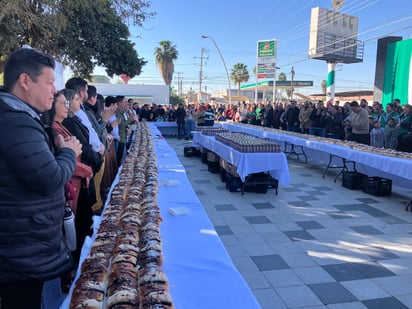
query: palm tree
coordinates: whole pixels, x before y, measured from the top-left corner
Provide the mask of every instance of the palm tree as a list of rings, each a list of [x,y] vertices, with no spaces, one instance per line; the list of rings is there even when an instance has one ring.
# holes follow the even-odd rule
[[[173,77],[174,69],[174,62],[172,62],[178,58],[178,52],[175,45],[173,45],[168,39],[163,41],[159,42],[160,47],[156,47],[154,52],[155,56],[156,62],[161,73],[163,79],[166,85],[170,88]]]
[[[286,81],[287,79],[287,77],[285,73],[283,72],[281,72],[278,76],[278,80],[281,81]],[[282,90],[283,94],[286,92],[286,94],[289,98],[291,94],[291,90],[289,89],[288,89],[285,91],[284,89]],[[283,98],[283,95],[282,96]]]
[[[325,96],[326,95],[327,89],[327,84],[326,80],[323,80],[321,83],[322,92]]]
[[[238,96],[240,96],[240,83],[243,82],[247,82],[249,79],[249,74],[248,70],[247,65],[240,63],[238,63],[234,65],[231,72],[230,77],[233,82],[238,85]]]
[[[281,72],[278,77],[278,80],[281,81],[286,81],[287,79],[286,74],[283,72]]]

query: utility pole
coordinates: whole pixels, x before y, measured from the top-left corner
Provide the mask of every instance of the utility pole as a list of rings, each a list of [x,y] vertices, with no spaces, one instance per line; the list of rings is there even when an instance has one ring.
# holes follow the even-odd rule
[[[198,99],[198,103],[200,103],[201,99],[202,86],[203,74],[203,59],[209,59],[209,56],[205,57],[204,54],[206,52],[205,48],[202,48],[201,51],[201,56],[199,57],[193,57],[196,59],[200,59],[200,64],[199,81],[199,88]]]
[[[293,96],[294,88],[293,86],[295,73],[294,68],[292,65],[291,74],[291,100],[293,100]]]
[[[181,72],[177,72],[178,88],[177,92],[179,97],[182,97],[182,87],[183,73]]]
[[[207,99],[208,102],[209,100],[209,98],[207,92],[207,85],[204,86],[205,90],[205,94]]]

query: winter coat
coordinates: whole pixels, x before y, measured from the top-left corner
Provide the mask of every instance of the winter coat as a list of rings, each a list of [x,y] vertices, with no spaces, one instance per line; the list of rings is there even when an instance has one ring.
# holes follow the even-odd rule
[[[311,127],[316,128],[325,128],[326,124],[326,111],[327,110],[323,109],[314,108],[311,113],[311,114],[310,118],[312,122]]]
[[[121,119],[121,121],[118,126],[120,141],[118,142],[126,144],[127,142],[127,130],[128,126],[135,122],[128,116],[125,116],[125,111],[121,111],[120,109],[117,109],[116,113],[116,117],[117,119]],[[150,121],[152,120],[148,119],[146,120]],[[149,118],[151,117],[150,115]]]
[[[176,111],[176,123],[179,124],[184,124],[184,122],[186,114],[185,109],[183,107],[179,107]]]
[[[334,114],[327,116],[326,120],[326,124],[325,129],[326,133],[337,135],[335,136],[340,137],[342,136],[344,132],[342,122],[342,118],[340,114],[338,114],[332,115]]]
[[[311,107],[302,107],[300,110],[299,114],[300,128],[303,129],[309,129],[311,126],[312,122],[310,118],[313,108]]]
[[[91,167],[94,174],[98,172],[103,162],[103,158],[100,153],[94,151],[92,147],[89,143],[89,132],[86,126],[83,125],[81,121],[78,117],[74,115],[64,119],[62,123],[65,128],[74,136],[79,140],[82,145],[81,162]]]
[[[52,142],[44,127],[40,121],[39,114],[27,104],[16,97],[4,91],[0,91],[0,129],[3,133],[0,144],[0,282],[7,282],[34,279],[45,281],[56,278],[73,267],[72,259],[63,234],[63,222],[65,201],[64,192],[64,187],[74,172],[76,160],[75,152],[71,149],[65,148],[54,154],[51,148]]]
[[[299,125],[299,117],[300,109],[297,107],[289,107],[286,112],[284,118],[287,124],[292,125],[296,124],[295,123]]]

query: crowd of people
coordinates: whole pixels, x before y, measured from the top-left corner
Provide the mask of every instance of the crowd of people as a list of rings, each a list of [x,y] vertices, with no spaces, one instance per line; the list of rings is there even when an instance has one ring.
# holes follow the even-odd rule
[[[147,121],[175,121],[178,126],[178,138],[189,138],[194,126],[213,125],[214,121],[230,121],[278,129],[323,137],[353,141],[381,148],[394,149],[407,152],[412,152],[412,108],[409,104],[401,105],[399,98],[389,103],[383,108],[382,104],[376,101],[370,104],[364,98],[359,101],[348,101],[341,105],[339,101],[326,105],[321,99],[315,102],[307,101],[299,103],[294,100],[287,102],[248,103],[244,102],[233,104],[210,104],[204,103],[165,108],[153,105],[151,110],[154,116]],[[142,110],[136,103],[135,108],[137,115],[141,114]]]
[[[92,215],[101,213],[108,192],[131,143],[138,118],[132,106],[124,96],[104,97],[98,93],[98,89],[79,77],[70,78],[63,89],[57,90],[55,86],[55,62],[52,57],[34,49],[22,48],[12,53],[6,61],[4,68],[4,85],[0,92],[0,125],[5,133],[0,144],[0,168],[2,172],[0,178],[0,305],[1,309],[16,308],[41,308],[41,296],[45,281],[61,278],[63,290],[69,288],[78,264],[85,237],[92,234]],[[68,211],[74,214],[75,247],[70,247],[64,228],[64,217]]]
[[[384,111],[380,103],[374,102],[370,106],[366,100],[347,102],[341,106],[338,101],[325,107],[324,101],[296,103],[296,101],[252,104],[246,102],[226,105],[207,103],[172,106],[142,104],[122,96],[101,96],[95,87],[80,77],[69,78],[62,90],[56,90],[54,76],[55,62],[52,57],[34,49],[22,48],[12,53],[6,61],[4,68],[4,85],[0,92],[0,129],[4,132],[0,146],[0,275],[0,305],[1,309],[18,308],[41,308],[41,298],[44,282],[61,277],[66,288],[70,285],[85,237],[91,235],[92,216],[101,212],[108,190],[132,143],[134,130],[139,121],[168,121],[177,123],[179,137],[188,139],[195,126],[212,126],[215,121],[231,121],[344,140],[351,140],[370,145],[411,152],[412,121],[410,105],[400,105],[399,99],[386,105]],[[63,229],[64,215],[68,207],[75,214],[76,249],[69,249]]]

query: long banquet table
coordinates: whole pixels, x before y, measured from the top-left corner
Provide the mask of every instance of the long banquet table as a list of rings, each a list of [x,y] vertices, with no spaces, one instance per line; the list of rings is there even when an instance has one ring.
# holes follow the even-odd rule
[[[237,167],[237,172],[243,182],[247,176],[253,173],[264,172],[269,172],[271,176],[284,185],[289,185],[290,179],[289,171],[287,161],[285,154],[281,152],[277,153],[242,153],[216,140],[214,136],[210,136],[198,133],[193,134],[193,144],[198,144],[215,153],[226,161]]]
[[[274,130],[237,124],[228,122],[222,122],[221,125],[228,130],[235,132],[241,132],[283,143],[287,143],[295,145],[302,146],[310,162],[315,163],[327,164],[331,154],[337,157],[356,162],[356,168],[359,172],[364,173],[370,176],[379,176],[392,179],[394,185],[396,185],[407,188],[411,188],[412,174],[412,160],[401,158],[382,155],[368,152],[330,143],[326,143],[297,136],[275,132]],[[341,164],[338,159],[335,164]]]
[[[156,126],[163,136],[177,136],[178,134],[178,128],[176,122],[154,122],[152,123]]]
[[[173,149],[167,143],[156,126],[150,125],[151,132],[154,140],[157,158],[159,187],[158,192],[158,201],[162,217],[161,232],[164,260],[163,267],[169,282],[169,288],[175,307],[179,309],[226,308],[260,308],[259,304],[245,281],[234,265],[191,185],[187,177],[186,172]],[[176,216],[169,214],[169,208],[184,207],[188,214]],[[88,239],[81,255],[85,257],[90,249],[91,239]],[[67,309],[70,299],[70,294],[65,300],[61,308]]]

